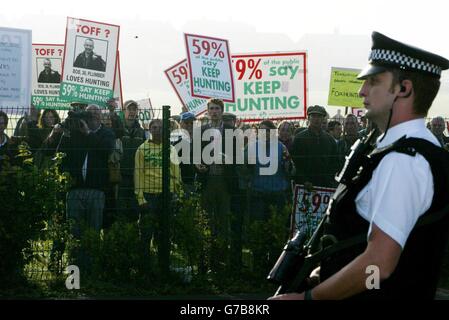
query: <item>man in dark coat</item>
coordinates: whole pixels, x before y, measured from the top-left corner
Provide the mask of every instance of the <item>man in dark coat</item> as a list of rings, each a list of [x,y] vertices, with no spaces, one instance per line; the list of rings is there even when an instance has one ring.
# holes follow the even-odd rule
[[[94,41],[91,39],[86,39],[84,45],[85,51],[79,54],[76,59],[73,66],[75,67],[94,70],[99,71],[105,72],[106,68],[106,63],[101,56],[94,53]]]
[[[38,83],[60,83],[61,76],[60,75],[57,71],[51,69],[51,63],[50,59],[45,59],[44,62],[44,70],[40,72],[38,79]]]

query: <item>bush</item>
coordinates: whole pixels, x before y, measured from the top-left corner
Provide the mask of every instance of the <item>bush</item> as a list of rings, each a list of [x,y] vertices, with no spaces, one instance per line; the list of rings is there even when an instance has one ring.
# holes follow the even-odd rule
[[[188,266],[192,267],[197,266],[204,267],[208,265],[210,257],[208,253],[210,249],[211,239],[211,232],[206,213],[201,206],[200,196],[197,192],[187,195],[182,193],[175,206],[172,223],[173,242],[176,248],[187,261]]]
[[[289,230],[288,223],[291,210],[291,206],[285,206],[282,211],[278,212],[271,206],[271,214],[268,221],[257,221],[249,222],[248,229],[248,247],[251,251],[253,256],[253,269],[255,277],[264,280],[280,255],[289,235]]]
[[[137,281],[148,276],[152,270],[148,270],[144,269],[143,256],[143,251],[141,246],[137,224],[117,221],[108,229],[100,233],[90,229],[85,229],[79,245],[89,258],[90,262],[85,271],[79,270],[90,279],[93,280],[105,281],[117,284]]]
[[[59,168],[62,159],[61,155],[57,155],[52,164],[46,169],[40,171],[33,163],[33,159],[25,142],[18,146],[18,155],[13,159],[4,159],[3,168],[0,174],[0,202],[2,207],[0,211],[0,256],[4,257],[0,261],[0,285],[5,288],[17,286],[19,284],[24,284],[24,266],[34,258],[34,253],[31,247],[31,242],[40,238],[47,227],[46,221],[49,221],[51,216],[64,214],[64,202],[60,195],[65,194],[69,181],[67,176],[60,173]]]

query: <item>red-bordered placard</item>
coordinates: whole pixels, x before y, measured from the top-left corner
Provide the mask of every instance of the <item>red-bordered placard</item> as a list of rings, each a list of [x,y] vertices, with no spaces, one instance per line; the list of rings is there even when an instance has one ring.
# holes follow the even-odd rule
[[[298,224],[302,224],[308,222],[312,229],[316,227],[319,221],[325,213],[325,212],[333,194],[336,190],[335,188],[321,187],[317,186],[312,188],[312,192],[306,191],[304,185],[298,184],[294,185],[293,212],[291,229],[292,235]],[[299,207],[300,203],[300,196],[302,192],[304,194],[308,193],[313,198],[309,202],[310,208],[307,208],[307,212]],[[314,202],[314,198],[319,198],[319,203]],[[307,206],[307,204],[304,204],[301,199],[301,205]]]
[[[191,112],[198,116],[205,112],[207,107],[207,100],[205,99],[192,97],[190,89],[190,81],[189,66],[186,58],[178,63],[168,68],[164,72],[168,79],[171,85],[179,99],[186,108]]]
[[[59,96],[60,84],[62,77],[62,72],[64,53],[64,44],[32,43],[32,92],[31,96],[33,105],[39,109],[49,109],[62,110],[69,109],[70,105],[68,101],[62,100]]]
[[[119,44],[120,26],[108,23],[100,22],[91,20],[67,17],[63,65],[62,72],[61,97],[68,99],[80,101],[97,103],[104,105],[107,100],[113,96],[114,86],[117,74],[117,59],[116,55],[118,50]],[[89,51],[88,41],[93,48]]]
[[[231,61],[231,57],[228,40],[213,37],[191,34],[185,34],[185,42],[189,67],[191,96],[204,99],[213,98],[219,98],[226,102],[235,102],[233,71]],[[195,45],[195,40],[199,41]],[[192,38],[192,43],[189,42]]]
[[[263,53],[239,54],[232,55],[233,66],[235,81],[236,102],[234,104],[230,103],[225,103],[225,111],[230,112],[235,114],[245,122],[254,122],[266,119],[277,120],[297,120],[306,118],[307,98],[308,94],[307,75],[307,52],[303,51],[296,52],[285,52]],[[246,94],[248,99],[254,99],[261,96],[265,99],[270,102],[273,97],[273,92],[251,92],[247,95],[243,88],[247,89],[253,85],[259,85],[263,88],[271,88],[269,84],[273,83],[273,81],[279,82],[286,88],[282,88],[285,94],[291,92],[301,100],[301,111],[299,115],[295,115],[296,111],[288,112],[284,112],[285,115],[270,106],[269,110],[257,110],[253,112],[243,111],[238,108],[236,104],[244,105],[249,101],[244,101]],[[292,75],[291,71],[295,71],[295,79],[283,79],[287,76]],[[275,58],[270,60],[266,58]],[[290,90],[294,84],[293,90]]]

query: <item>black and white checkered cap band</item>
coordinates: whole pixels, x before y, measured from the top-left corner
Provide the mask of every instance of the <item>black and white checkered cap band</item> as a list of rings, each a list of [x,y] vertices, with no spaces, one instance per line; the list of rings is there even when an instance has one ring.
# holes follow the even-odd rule
[[[391,50],[381,49],[372,49],[369,59],[371,61],[376,61],[376,60],[401,66],[406,68],[411,69],[427,72],[440,76],[443,70],[439,67],[430,63],[417,59],[411,57]]]

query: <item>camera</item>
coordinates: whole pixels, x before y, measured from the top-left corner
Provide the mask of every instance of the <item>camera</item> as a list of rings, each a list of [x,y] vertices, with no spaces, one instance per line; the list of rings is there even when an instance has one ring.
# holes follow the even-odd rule
[[[87,123],[92,117],[91,113],[87,111],[79,110],[81,111],[69,111],[68,114],[67,118],[63,121],[61,123],[61,127],[66,130],[67,130],[71,131],[69,132],[80,131],[82,126],[81,121],[82,120],[83,120]]]

